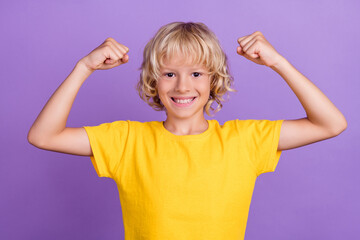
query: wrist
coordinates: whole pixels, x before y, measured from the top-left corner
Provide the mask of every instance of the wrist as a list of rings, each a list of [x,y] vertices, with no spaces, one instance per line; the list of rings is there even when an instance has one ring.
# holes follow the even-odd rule
[[[82,70],[85,74],[90,75],[96,70],[89,68],[87,64],[86,63],[86,59],[84,58],[80,60],[79,60],[76,65],[77,68],[81,69],[81,72]]]
[[[70,74],[68,78],[69,78],[73,79],[70,81],[74,81],[80,83],[78,84],[83,84],[86,80],[92,73],[92,72],[94,72],[87,68],[87,67],[81,60],[79,61],[78,61]]]
[[[284,57],[280,56],[279,57],[277,62],[276,60],[276,63],[271,66],[270,67],[270,68],[279,73],[280,72],[281,72],[286,69],[289,65],[290,64]]]

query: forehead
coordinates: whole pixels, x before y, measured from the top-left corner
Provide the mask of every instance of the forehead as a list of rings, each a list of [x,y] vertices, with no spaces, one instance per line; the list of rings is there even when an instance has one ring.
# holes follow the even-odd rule
[[[170,56],[164,56],[164,57],[161,62],[160,67],[163,68],[177,68],[181,67],[194,68],[206,68],[204,63],[200,61],[200,59],[195,56],[186,56],[183,54],[179,54],[181,53]]]

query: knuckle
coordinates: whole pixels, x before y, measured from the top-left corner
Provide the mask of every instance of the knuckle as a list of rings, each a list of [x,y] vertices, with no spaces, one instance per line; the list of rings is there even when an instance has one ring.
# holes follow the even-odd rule
[[[121,54],[125,54],[127,52],[126,48],[122,47],[121,48],[120,46],[119,51]]]
[[[129,48],[126,46],[120,43],[119,42],[120,47],[126,51],[129,51]]]
[[[110,48],[111,44],[110,42],[106,41],[103,45],[105,46],[103,47]]]

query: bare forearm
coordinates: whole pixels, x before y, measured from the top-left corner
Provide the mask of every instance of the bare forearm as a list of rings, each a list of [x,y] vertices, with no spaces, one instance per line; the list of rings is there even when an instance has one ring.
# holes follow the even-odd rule
[[[304,108],[306,112],[308,120],[314,124],[322,127],[334,132],[341,131],[345,128],[347,124],[344,116],[319,88],[301,73],[284,58],[277,64],[271,67],[275,71],[282,76],[292,90],[298,98],[300,102]]]
[[[93,71],[90,71],[80,60],[69,75],[57,89],[53,94],[44,107],[33,124],[29,132],[28,137],[29,142],[35,143],[40,143],[59,133],[65,129],[67,120],[72,106],[78,92],[80,88],[86,79],[90,76]]]

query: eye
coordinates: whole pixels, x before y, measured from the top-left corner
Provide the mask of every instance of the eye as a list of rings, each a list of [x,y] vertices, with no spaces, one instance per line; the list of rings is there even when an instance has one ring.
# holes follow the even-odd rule
[[[173,73],[167,73],[164,75],[171,78],[175,76],[175,74]]]
[[[195,77],[200,77],[201,75],[202,74],[198,72],[194,72],[192,75]]]

